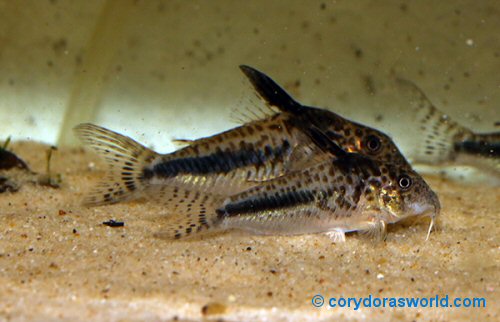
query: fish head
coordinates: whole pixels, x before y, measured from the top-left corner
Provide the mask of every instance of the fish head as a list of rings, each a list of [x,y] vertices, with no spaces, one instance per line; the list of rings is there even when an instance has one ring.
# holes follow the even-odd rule
[[[392,139],[384,133],[378,130],[365,126],[357,124],[354,124],[354,136],[352,140],[355,144],[356,152],[366,155],[377,161],[384,163],[396,164],[397,165],[409,167],[409,164]]]
[[[384,133],[378,130],[346,119],[333,112],[321,108],[308,107],[304,112],[303,116],[307,120],[302,124],[312,124],[325,134],[331,140],[337,144],[347,152],[362,154],[382,163],[392,163],[407,167],[411,167],[408,162],[390,137]]]
[[[419,174],[412,170],[394,165],[380,165],[380,176],[375,178],[370,179],[370,185],[374,186],[377,196],[376,201],[381,212],[382,219],[388,223],[394,223],[409,217],[430,217],[431,221],[431,225],[429,229],[429,233],[437,216],[439,216],[441,207],[439,199],[437,195]]]

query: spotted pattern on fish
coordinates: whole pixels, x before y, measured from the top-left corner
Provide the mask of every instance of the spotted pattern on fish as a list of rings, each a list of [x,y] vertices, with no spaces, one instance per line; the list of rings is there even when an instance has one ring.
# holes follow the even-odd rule
[[[302,132],[306,131],[312,126],[324,133],[331,140],[336,143],[339,147],[348,152],[354,152],[363,154],[384,163],[393,163],[405,168],[411,170],[411,166],[399,150],[396,145],[389,136],[378,130],[347,119],[331,111],[324,109],[302,105],[296,101],[282,88],[267,75],[249,66],[242,65],[240,68],[248,78],[257,92],[267,104],[278,109],[283,113],[287,113],[294,116],[289,119],[291,123]]]
[[[500,179],[500,132],[480,133],[476,133],[455,121],[449,116],[440,111],[430,100],[420,88],[410,81],[398,78],[397,83],[399,87],[408,97],[420,127],[421,132],[424,138],[417,148],[412,158],[413,162],[419,164],[442,165],[468,165],[484,170]]]
[[[189,206],[178,207],[176,211],[177,218],[184,216],[189,224],[169,224],[165,227],[166,237],[178,239],[212,231],[216,232],[231,229],[237,229],[259,234],[299,234],[335,231],[339,233],[354,231],[368,231],[375,235],[385,233],[385,226],[409,216],[430,216],[434,219],[439,213],[440,207],[438,197],[415,172],[403,172],[400,167],[389,164],[381,164],[358,154],[349,153],[341,157],[337,157],[307,169],[289,174],[283,177],[274,179],[227,198],[200,197],[203,193],[191,199],[192,194],[183,200],[189,200]],[[203,221],[196,222],[196,214],[203,215]],[[412,183],[401,186],[402,177]],[[349,169],[338,165],[351,163]],[[203,209],[202,213],[197,209]]]
[[[268,76],[247,66],[241,66],[243,71],[262,98],[281,112],[262,119],[252,121],[241,126],[213,136],[192,141],[185,147],[172,153],[162,155],[150,150],[129,138],[101,127],[90,124],[82,124],[75,128],[77,134],[85,143],[91,146],[108,161],[110,168],[104,182],[91,193],[87,200],[87,204],[94,205],[118,202],[149,195],[149,190],[158,185],[176,186],[225,195],[243,191],[262,182],[274,179],[309,167],[328,158],[306,133],[312,127],[316,128],[345,151],[366,155],[378,161],[394,163],[410,171],[411,168],[390,138],[381,132],[346,119],[328,110],[305,106],[297,102],[292,98]]]
[[[250,166],[261,167],[268,161],[273,162],[284,158],[284,156],[290,153],[291,146],[288,140],[283,140],[280,146],[274,147],[268,144],[261,149],[256,150],[253,146],[247,146],[243,141],[238,150],[234,151],[227,149],[223,151],[219,148],[215,148],[215,151],[209,155],[196,157],[178,158],[155,164],[153,169],[144,169],[144,178],[148,179],[155,176],[167,178],[176,176],[182,173],[194,175],[221,174],[226,174],[233,170]]]
[[[165,228],[165,237],[178,239],[209,232],[217,232],[233,229],[237,229],[259,234],[299,234],[324,232],[333,233],[336,240],[345,240],[344,233],[352,231],[360,231],[379,238],[384,236],[387,224],[393,223],[410,216],[428,216],[432,219],[428,235],[440,210],[439,199],[421,177],[413,171],[407,171],[394,164],[384,164],[359,154],[346,152],[340,149],[320,132],[312,130],[311,135],[317,143],[322,145],[322,150],[332,156],[329,160],[306,169],[264,182],[259,185],[226,198],[202,193],[194,193],[190,191],[179,192],[176,187],[175,200],[170,198],[168,203],[176,204],[174,224],[169,221]],[[173,195],[168,191],[161,191],[158,195]],[[200,219],[196,220],[197,213]]]

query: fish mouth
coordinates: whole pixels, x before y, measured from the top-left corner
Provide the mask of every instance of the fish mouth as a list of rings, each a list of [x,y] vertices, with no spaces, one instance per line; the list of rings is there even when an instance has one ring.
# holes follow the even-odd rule
[[[429,204],[425,206],[415,205],[411,206],[409,210],[403,215],[399,215],[393,212],[386,213],[387,217],[387,223],[395,223],[403,219],[411,217],[430,217],[430,222],[427,232],[425,241],[429,241],[430,234],[434,227],[436,220],[440,213],[440,208],[439,204],[435,205]]]
[[[435,217],[439,214],[440,210],[440,209],[439,205],[433,204],[426,204],[422,205],[417,203],[410,206],[411,211],[410,211],[413,216],[426,216]]]
[[[430,222],[428,230],[425,241],[429,240],[430,234],[435,224],[436,219],[440,213],[440,205],[438,200],[436,203],[432,204],[422,205],[416,204],[411,207],[413,216],[425,217],[429,217],[430,218]]]

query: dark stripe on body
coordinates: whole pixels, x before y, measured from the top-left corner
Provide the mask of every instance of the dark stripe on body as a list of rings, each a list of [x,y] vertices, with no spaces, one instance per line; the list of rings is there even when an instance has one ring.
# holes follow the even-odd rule
[[[347,174],[358,174],[362,179],[366,179],[371,176],[380,176],[381,174],[380,168],[375,161],[366,156],[360,154],[354,153],[345,153],[347,154],[333,161],[334,166],[340,169],[342,173]]]
[[[465,141],[459,142],[454,144],[455,151],[457,151],[473,155],[488,157],[492,157],[499,158],[500,156],[500,142],[471,141]]]
[[[154,176],[165,178],[174,177],[181,174],[204,175],[218,173],[227,173],[235,169],[253,165],[260,167],[266,162],[282,158],[289,153],[291,147],[288,141],[284,140],[281,146],[274,148],[268,145],[262,150],[245,149],[234,151],[225,151],[219,150],[207,156],[182,158],[167,161],[157,164],[151,169],[145,169],[143,175],[146,180]]]
[[[308,190],[304,190],[300,191],[291,191],[286,193],[248,200],[228,204],[224,208],[217,210],[218,217],[229,217],[247,214],[257,213],[270,210],[281,209],[309,203],[315,200],[315,196],[313,192]]]

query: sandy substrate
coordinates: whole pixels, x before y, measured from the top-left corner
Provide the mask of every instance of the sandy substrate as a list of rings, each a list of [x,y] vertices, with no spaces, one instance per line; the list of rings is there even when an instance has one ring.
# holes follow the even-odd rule
[[[81,207],[80,200],[102,174],[103,165],[97,161],[95,168],[88,165],[96,161],[94,155],[77,149],[58,151],[53,160],[53,170],[64,175],[61,190],[27,184],[16,194],[0,194],[0,320],[70,320],[74,321],[103,320],[195,320],[203,318],[218,320],[338,320],[409,320],[482,321],[499,319],[500,260],[499,227],[500,189],[484,186],[467,186],[434,178],[427,179],[439,195],[443,208],[437,231],[433,232],[429,241],[424,242],[428,221],[391,226],[386,242],[374,243],[356,234],[348,236],[346,244],[333,244],[324,234],[293,237],[264,237],[230,233],[208,238],[173,242],[153,237],[168,219],[165,210],[149,203],[131,203],[93,208]],[[360,308],[314,308],[310,298],[319,293],[327,299],[331,297],[378,297],[437,296],[482,297],[487,299],[487,308]],[[18,143],[13,146],[14,151],[28,162],[34,170],[44,172],[46,147],[30,143]],[[123,221],[126,226],[113,228],[101,224],[110,219]]]

